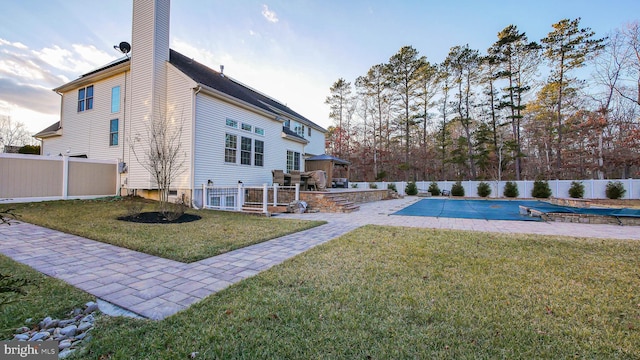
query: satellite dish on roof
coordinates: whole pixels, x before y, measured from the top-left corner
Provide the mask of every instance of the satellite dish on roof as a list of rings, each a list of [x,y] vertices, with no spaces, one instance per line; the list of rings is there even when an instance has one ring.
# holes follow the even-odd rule
[[[127,54],[131,51],[131,46],[129,43],[125,42],[120,42],[120,44],[119,45],[115,45],[114,48],[119,51],[126,55]]]

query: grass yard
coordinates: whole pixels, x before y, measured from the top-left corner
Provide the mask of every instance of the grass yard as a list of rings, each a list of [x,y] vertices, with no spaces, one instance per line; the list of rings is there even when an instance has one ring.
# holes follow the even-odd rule
[[[13,339],[14,329],[26,325],[25,320],[32,318],[35,324],[47,316],[62,318],[75,308],[83,308],[86,302],[96,300],[94,297],[62,281],[46,276],[27,266],[16,262],[5,256],[0,254],[0,273],[30,280],[30,284],[25,287],[27,295],[14,297],[16,301],[7,305],[0,307],[0,340]],[[7,295],[2,293],[2,297]]]
[[[144,206],[143,211],[157,211],[157,203],[140,199],[107,198],[95,200],[75,200],[20,204],[11,204],[21,220],[45,227],[158,256],[183,262],[193,262],[233,250],[324,224],[324,222],[269,218],[260,216],[220,211],[187,211],[199,215],[202,219],[194,222],[178,224],[144,224],[121,221],[116,218],[126,215],[133,202],[143,202]]]
[[[90,359],[184,359],[197,352],[196,359],[334,359],[431,359],[553,358],[640,359],[640,242],[585,239],[366,226],[287,261],[282,264],[209,297],[186,310],[159,322],[119,318],[101,319],[84,358]]]

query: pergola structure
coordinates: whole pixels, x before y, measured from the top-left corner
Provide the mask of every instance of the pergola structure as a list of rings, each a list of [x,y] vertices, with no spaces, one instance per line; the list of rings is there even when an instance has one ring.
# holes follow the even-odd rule
[[[327,178],[327,183],[330,184],[335,178],[342,177],[348,181],[349,175],[349,168],[350,162],[327,154],[323,154],[310,157],[305,160],[305,171],[321,170],[325,171]],[[334,173],[335,167],[338,167],[335,175]]]

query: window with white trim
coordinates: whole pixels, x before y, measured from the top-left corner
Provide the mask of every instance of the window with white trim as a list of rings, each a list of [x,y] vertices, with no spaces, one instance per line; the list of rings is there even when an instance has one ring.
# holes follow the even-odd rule
[[[234,128],[238,128],[238,122],[235,120],[227,118],[226,121],[226,126]]]
[[[237,136],[232,134],[226,134],[225,139],[225,162],[230,163],[236,163],[237,153]]]
[[[225,162],[244,165],[264,167],[264,141],[250,138],[251,137],[240,136],[240,141],[238,141],[238,135],[226,133],[225,136]]]
[[[118,119],[111,119],[110,122],[109,143],[110,146],[117,146],[118,144],[119,121]]]
[[[93,97],[94,89],[93,84],[84,88],[78,89],[78,104],[77,111],[82,112],[86,110],[89,110],[93,108]]]
[[[287,172],[289,173],[294,170],[300,170],[300,154],[301,153],[288,150],[287,153]]]
[[[252,130],[252,125],[244,123],[241,124],[241,129],[247,131],[251,132]]]
[[[120,86],[116,86],[112,88],[111,97],[111,113],[118,113],[120,110]]]
[[[250,138],[245,137],[241,137],[240,163],[243,165],[251,165],[252,143],[252,139]]]
[[[254,140],[254,166],[260,166],[260,167],[264,166],[264,142],[260,140]]]
[[[265,134],[265,130],[262,128],[258,127],[254,127],[254,133],[260,135],[264,136]]]

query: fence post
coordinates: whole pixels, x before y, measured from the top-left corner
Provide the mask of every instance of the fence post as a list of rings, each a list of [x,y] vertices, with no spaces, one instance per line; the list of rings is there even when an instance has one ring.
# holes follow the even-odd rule
[[[628,178],[629,184],[628,189],[629,187],[629,191],[627,191],[627,199],[632,199],[633,188],[633,184],[632,180],[633,180],[632,178]]]
[[[207,197],[206,195],[207,191],[206,185],[203,182],[202,187],[202,208],[205,209],[208,205],[206,201]]]
[[[595,192],[594,189],[595,183],[594,179],[591,179],[591,199],[594,199]]]
[[[62,174],[63,178],[62,185],[62,197],[65,201],[68,197],[69,173],[69,157],[65,155],[63,157],[63,169]]]
[[[268,212],[268,187],[266,183],[264,183],[263,186],[263,202],[262,200],[263,208],[263,213],[267,214]],[[277,186],[278,185],[274,184],[274,189],[276,185]],[[275,194],[274,197],[275,199]]]
[[[279,186],[278,183],[273,183],[273,206],[277,206],[278,204],[277,200],[278,194],[278,190]]]
[[[244,204],[243,184],[239,182],[238,187],[238,191],[236,209],[237,211],[241,211]]]
[[[301,183],[296,183],[295,186],[295,201],[299,201],[300,184]]]

